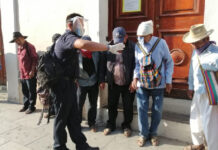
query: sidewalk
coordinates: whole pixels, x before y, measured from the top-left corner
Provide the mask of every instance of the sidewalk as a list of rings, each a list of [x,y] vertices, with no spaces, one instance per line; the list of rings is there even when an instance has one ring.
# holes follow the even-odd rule
[[[53,123],[54,119],[51,119],[49,124],[46,124],[47,119],[43,119],[42,123],[39,127],[37,124],[40,114],[40,110],[38,110],[32,114],[28,115],[18,112],[22,105],[9,103],[6,101],[7,95],[6,93],[0,93],[0,150],[52,150],[53,139],[52,135]],[[143,149],[150,150],[182,150],[186,143],[168,139],[163,137],[160,138],[160,146],[156,147],[151,146],[150,142],[147,142],[145,146],[141,148],[138,147],[136,142],[138,137],[138,132],[134,132],[130,138],[126,138],[122,133],[121,129],[117,129],[117,131],[110,135],[104,137],[103,132],[104,127],[99,127],[99,131],[97,133],[93,133],[89,131],[85,122],[83,122],[83,126],[86,126],[83,130],[83,132],[86,136],[89,144],[92,146],[99,146],[101,150],[145,150]],[[67,145],[70,150],[75,150],[75,145],[71,141],[68,133],[68,141]]]

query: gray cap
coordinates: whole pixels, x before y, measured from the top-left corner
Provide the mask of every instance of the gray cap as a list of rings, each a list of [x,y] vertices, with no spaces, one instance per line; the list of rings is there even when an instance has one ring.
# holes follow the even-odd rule
[[[121,43],[124,41],[124,36],[125,38],[126,33],[125,29],[122,27],[116,27],[115,29],[114,27],[113,34],[113,38],[114,44]]]

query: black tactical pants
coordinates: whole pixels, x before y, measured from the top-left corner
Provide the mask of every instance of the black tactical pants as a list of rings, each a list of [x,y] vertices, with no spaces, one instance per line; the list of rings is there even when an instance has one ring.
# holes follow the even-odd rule
[[[78,107],[77,103],[76,88],[77,90],[76,85],[73,81],[66,80],[62,79],[64,80],[59,81],[52,91],[54,91],[55,99],[55,104],[54,102],[56,116],[54,124],[54,150],[67,150],[66,146],[67,138],[67,134],[65,129],[67,126],[72,141],[76,144],[76,150],[84,150],[89,146],[86,142],[86,138],[81,131],[81,130]]]

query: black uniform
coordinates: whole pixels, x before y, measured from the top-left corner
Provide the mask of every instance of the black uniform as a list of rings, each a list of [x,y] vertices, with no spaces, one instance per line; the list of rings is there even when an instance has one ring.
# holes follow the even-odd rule
[[[56,116],[54,124],[54,150],[67,150],[66,146],[67,138],[67,134],[65,128],[68,128],[71,139],[76,145],[76,150],[85,150],[90,146],[86,142],[86,138],[81,131],[80,121],[77,102],[77,97],[76,92],[77,88],[75,82],[74,82],[77,77],[78,71],[78,55],[77,50],[73,47],[75,40],[80,38],[70,31],[68,29],[57,41],[55,47],[54,53],[58,60],[59,60],[65,71],[63,76],[57,83],[53,88],[53,90],[55,97],[55,104],[54,102]]]

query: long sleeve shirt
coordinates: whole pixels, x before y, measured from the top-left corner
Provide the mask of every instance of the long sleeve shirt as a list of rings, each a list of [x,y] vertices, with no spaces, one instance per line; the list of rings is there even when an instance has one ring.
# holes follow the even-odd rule
[[[19,63],[20,77],[22,79],[28,79],[30,78],[29,73],[32,71],[36,72],[36,66],[38,61],[38,57],[36,53],[35,47],[31,44],[29,42],[25,42],[23,46],[19,46],[18,49],[18,59]]]
[[[201,64],[204,70],[218,71],[218,47],[212,44],[206,49],[206,50],[199,55],[197,54],[196,50],[193,51],[190,65],[189,74],[189,81],[188,79],[189,86],[189,90],[194,90],[196,93],[201,94],[206,93],[205,88],[203,76],[201,72],[201,71],[198,60],[197,56],[198,56]]]
[[[169,52],[169,49],[167,45],[165,40],[161,39],[158,44],[154,50],[151,55],[152,57],[152,59],[156,65],[156,67],[158,67],[162,64],[160,71],[161,77],[162,75],[161,83],[157,88],[165,88],[166,84],[166,83],[171,84],[172,82],[172,77],[174,65],[172,58]],[[140,70],[141,68],[144,55],[138,46],[136,44],[135,49],[135,63],[136,65],[134,71],[134,78],[136,78],[140,79]],[[147,43],[144,43],[144,50],[147,52],[145,53],[149,53],[152,47],[158,38],[159,37],[152,36],[151,40]],[[140,82],[140,80],[138,80],[137,87],[142,87],[142,85]]]

